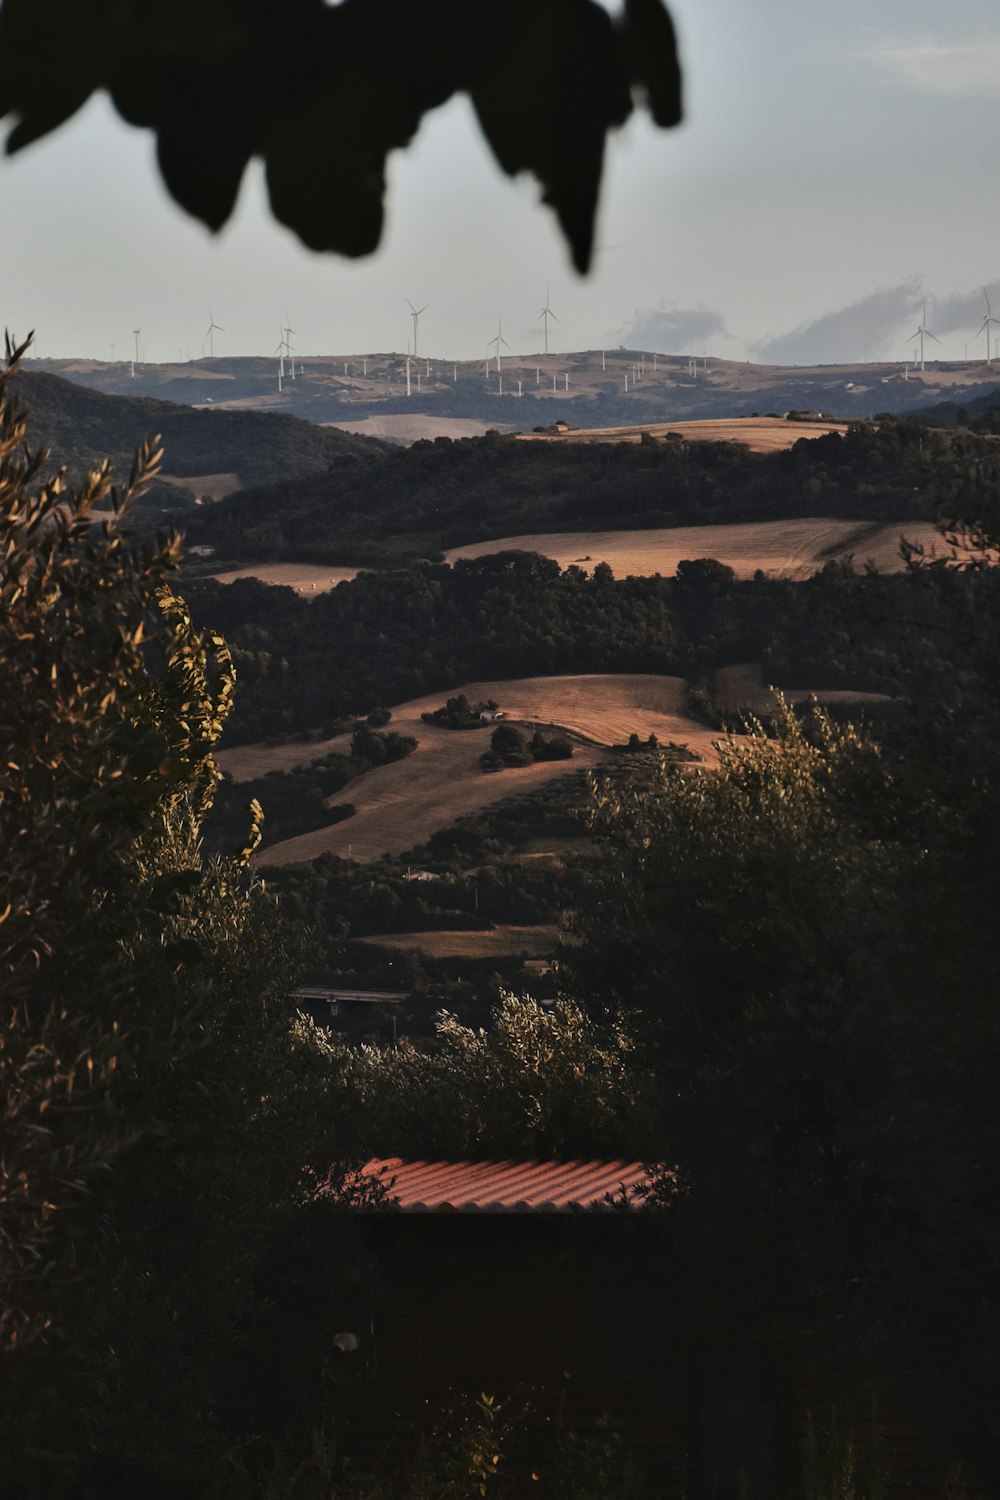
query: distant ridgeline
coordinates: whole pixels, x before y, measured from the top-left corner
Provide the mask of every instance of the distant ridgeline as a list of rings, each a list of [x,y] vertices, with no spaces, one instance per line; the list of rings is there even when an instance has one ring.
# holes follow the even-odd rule
[[[184,590],[199,622],[221,630],[235,653],[239,685],[225,743],[236,744],[309,730],[337,733],[342,717],[440,690],[443,696],[462,682],[570,673],[658,672],[698,679],[731,662],[763,661],[766,680],[785,687],[892,690],[898,642],[885,622],[886,608],[865,609],[858,595],[867,582],[832,565],[808,581],[761,578],[739,582],[730,568],[712,559],[681,563],[676,578],[631,577],[617,581],[605,563],[591,575],[530,552],[500,552],[472,560],[361,574],[353,581],[307,601],[292,590],[245,579],[226,586],[210,579],[188,581]],[[887,594],[910,586],[905,576],[871,580]]]
[[[437,556],[448,547],[534,530],[623,529],[820,516],[889,521],[932,517],[936,490],[969,460],[983,440],[888,417],[878,427],[854,426],[845,434],[803,439],[787,451],[759,456],[734,443],[669,440],[628,445],[548,445],[489,433],[485,438],[422,442],[302,478],[291,477],[237,494],[186,518],[189,544],[211,544],[226,561],[296,560],[348,565]]]

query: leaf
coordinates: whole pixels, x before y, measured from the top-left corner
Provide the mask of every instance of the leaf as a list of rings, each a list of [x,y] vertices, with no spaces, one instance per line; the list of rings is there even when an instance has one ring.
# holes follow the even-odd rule
[[[682,80],[674,28],[670,17],[660,0],[625,0],[624,50],[631,80],[645,90],[654,123],[663,128],[675,127],[682,119]]]
[[[528,5],[524,0],[513,11],[495,63],[474,82],[470,92],[480,123],[502,169],[510,175],[530,170],[542,185],[544,201],[551,205],[569,242],[575,267],[585,273],[590,263],[606,132],[611,126],[623,124],[633,108],[610,17],[590,0],[553,0]]]

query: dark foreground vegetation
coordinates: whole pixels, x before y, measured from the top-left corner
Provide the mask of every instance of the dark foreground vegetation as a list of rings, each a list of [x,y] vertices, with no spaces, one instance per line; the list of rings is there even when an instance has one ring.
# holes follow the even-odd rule
[[[560,901],[574,910],[579,956],[568,955],[558,1005],[507,998],[484,1029],[444,1016],[432,1041],[360,1047],[290,1017],[289,990],[312,956],[248,866],[261,829],[259,806],[236,855],[209,856],[200,836],[217,781],[212,755],[234,701],[232,662],[222,634],[194,623],[175,593],[179,542],[135,543],[127,509],[96,523],[91,508],[110,493],[105,473],[70,495],[41,490],[6,380],[0,417],[0,704],[0,987],[2,991],[0,1241],[4,1265],[1,1490],[30,1497],[207,1496],[313,1499],[503,1494],[505,1459],[488,1396],[393,1452],[366,1478],[343,1464],[342,1397],[349,1374],[333,1340],[362,1319],[378,1263],[362,1202],[343,1169],[374,1151],[441,1156],[623,1156],[667,1164],[646,1212],[658,1285],[676,1289],[676,1337],[820,1341],[840,1363],[889,1373],[980,1486],[998,1489],[1000,1073],[995,895],[1000,877],[1000,575],[975,540],[997,537],[996,476],[975,454],[958,470],[942,455],[951,516],[972,524],[973,551],[884,585],[824,575],[800,595],[699,570],[667,592],[571,577],[519,558],[353,586],[370,620],[339,638],[347,684],[323,688],[328,713],[343,696],[353,714],[394,700],[396,683],[367,656],[364,681],[351,679],[354,644],[386,627],[386,588],[424,608],[422,640],[442,600],[461,626],[491,579],[496,653],[534,618],[601,621],[588,650],[619,628],[648,649],[656,626],[664,655],[720,639],[754,598],[812,618],[822,602],[850,605],[849,638],[892,655],[873,669],[895,680],[901,718],[881,739],[818,715],[779,717],[709,776],[647,758],[642,777],[613,779],[594,804],[588,836],[610,853],[583,876],[565,863]],[[632,1495],[619,1456],[592,1432],[567,1441],[543,1488],[559,1497]],[[297,603],[256,595],[260,630],[308,635]],[[529,910],[530,883],[512,862],[497,881],[517,913]],[[436,854],[485,846],[497,825],[443,835]],[[302,872],[286,877],[289,904],[316,911]],[[248,617],[231,621],[239,652],[253,651]],[[367,748],[392,736],[384,721],[365,725]],[[156,473],[155,453],[138,459],[136,486]],[[396,898],[370,874],[368,900]],[[293,724],[314,710],[300,685]],[[345,872],[331,861],[329,895]]]

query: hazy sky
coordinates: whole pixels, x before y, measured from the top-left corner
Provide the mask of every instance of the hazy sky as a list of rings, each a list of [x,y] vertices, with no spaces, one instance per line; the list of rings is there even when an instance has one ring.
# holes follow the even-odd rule
[[[119,124],[105,99],[96,100],[51,138],[0,164],[0,312],[18,335],[34,325],[41,356],[127,357],[133,328],[141,325],[147,360],[200,356],[210,308],[225,332],[216,334],[215,353],[271,353],[287,314],[301,354],[405,350],[410,327],[406,298],[428,306],[420,324],[420,352],[447,358],[481,356],[502,317],[504,335],[517,353],[541,349],[540,309],[549,283],[553,350],[630,343],[653,349],[797,363],[901,357],[927,298],[927,326],[942,340],[927,355],[982,357],[983,285],[998,289],[993,310],[1000,316],[1000,6],[991,0],[885,0],[671,0],[686,72],[687,121],[678,131],[659,132],[638,115],[610,142],[594,272],[579,279],[531,181],[510,182],[494,165],[464,98],[428,117],[411,149],[391,160],[388,227],[379,253],[360,264],[309,254],[268,218],[259,170],[248,173],[234,221],[214,238],[169,201],[154,170],[152,137]]]

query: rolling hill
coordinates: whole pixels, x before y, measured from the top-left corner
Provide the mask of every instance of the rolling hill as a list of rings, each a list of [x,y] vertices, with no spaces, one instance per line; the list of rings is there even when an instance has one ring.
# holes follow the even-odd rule
[[[296,417],[279,413],[198,409],[144,397],[103,394],[52,374],[21,370],[17,377],[17,394],[30,413],[31,446],[47,446],[68,466],[71,476],[79,477],[105,456],[111,459],[116,477],[126,480],[137,444],[147,435],[161,434],[165,450],[164,473],[154,497],[160,505],[190,503],[204,492],[213,498],[243,487],[307,475],[382,454],[382,446],[375,441],[319,427]]]

